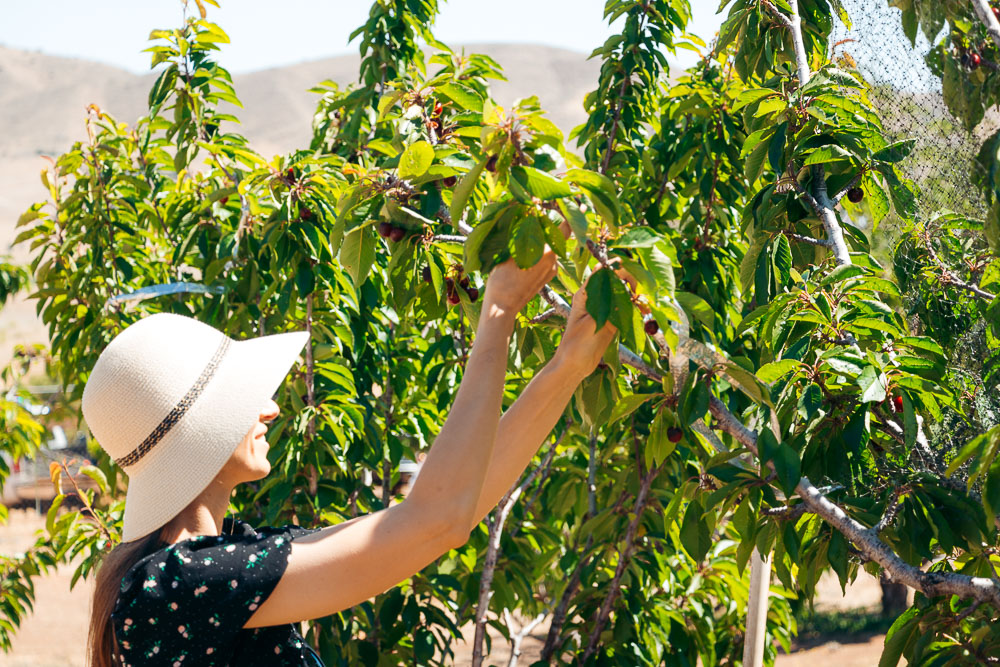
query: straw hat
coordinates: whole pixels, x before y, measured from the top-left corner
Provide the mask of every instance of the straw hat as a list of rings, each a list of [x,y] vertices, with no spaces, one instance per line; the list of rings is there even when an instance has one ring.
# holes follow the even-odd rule
[[[123,542],[134,541],[165,525],[202,492],[221,469],[257,419],[267,400],[274,394],[309,338],[306,332],[285,333],[235,341],[209,325],[182,315],[159,313],[137,321],[116,336],[98,358],[83,392],[82,409],[88,426],[104,450],[122,467],[129,479],[123,523]]]

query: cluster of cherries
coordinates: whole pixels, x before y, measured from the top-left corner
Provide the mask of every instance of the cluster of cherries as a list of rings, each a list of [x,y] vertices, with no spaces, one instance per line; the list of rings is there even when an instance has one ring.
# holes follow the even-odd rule
[[[448,303],[452,305],[458,305],[460,302],[460,297],[458,292],[458,288],[464,289],[471,303],[475,303],[479,297],[479,289],[471,285],[468,275],[461,275],[461,271],[459,271],[460,277],[456,285],[456,278],[448,277],[445,278],[445,284]],[[422,278],[427,284],[432,284],[432,280],[431,271],[429,266],[424,266],[422,270]]]
[[[406,228],[397,226],[385,221],[379,223],[377,229],[378,233],[382,238],[391,240],[394,242],[399,242],[407,235],[408,231]]]

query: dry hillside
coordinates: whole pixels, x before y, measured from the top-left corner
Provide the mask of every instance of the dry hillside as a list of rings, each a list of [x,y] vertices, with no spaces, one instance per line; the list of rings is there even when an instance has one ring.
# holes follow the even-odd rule
[[[85,136],[83,120],[87,105],[93,103],[121,121],[132,122],[144,113],[146,96],[152,80],[150,75],[142,76],[101,64],[0,47],[0,125],[5,131],[0,134],[0,254],[6,253],[15,235],[14,226],[20,213],[31,203],[45,197],[37,175],[45,164],[42,155],[57,155]],[[358,56],[344,56],[235,76],[236,89],[245,106],[241,113],[242,130],[257,150],[266,155],[308,145],[315,96],[306,90],[326,78],[345,85],[356,78]],[[582,98],[596,83],[600,64],[579,53],[535,45],[469,45],[465,50],[487,53],[504,66],[509,81],[495,83],[495,97],[504,105],[520,97],[537,94],[555,122],[567,132],[583,120]],[[9,305],[0,313],[0,364],[8,359],[14,343],[44,341],[46,335],[31,306],[22,302]],[[13,255],[22,262],[27,256],[27,248],[14,248]]]

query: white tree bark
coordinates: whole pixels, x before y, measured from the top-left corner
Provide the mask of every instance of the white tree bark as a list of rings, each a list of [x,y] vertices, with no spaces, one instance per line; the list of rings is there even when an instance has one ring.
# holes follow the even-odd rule
[[[1000,48],[1000,22],[994,14],[988,0],[971,0],[971,4],[977,16],[986,28],[992,40],[997,47]]]

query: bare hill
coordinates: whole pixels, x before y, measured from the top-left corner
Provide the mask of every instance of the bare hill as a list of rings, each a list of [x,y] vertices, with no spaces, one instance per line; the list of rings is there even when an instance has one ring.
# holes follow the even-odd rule
[[[0,254],[7,253],[14,236],[17,217],[33,202],[45,198],[38,176],[45,164],[42,155],[57,156],[85,136],[85,109],[92,102],[122,122],[133,122],[145,113],[147,95],[154,75],[139,75],[102,64],[0,47],[0,152]],[[237,92],[244,104],[241,130],[259,152],[268,155],[307,145],[316,96],[306,90],[322,80],[331,79],[345,85],[356,79],[359,60],[355,54],[255,72],[234,77]],[[521,97],[537,94],[552,118],[566,133],[585,119],[581,100],[596,84],[600,64],[579,53],[539,45],[468,45],[465,51],[487,53],[503,66],[509,81],[494,83],[496,99],[506,105]],[[9,358],[13,343],[44,340],[44,331],[28,304],[14,303],[0,312],[0,363]],[[28,256],[25,247],[12,250],[16,258],[23,261]]]

